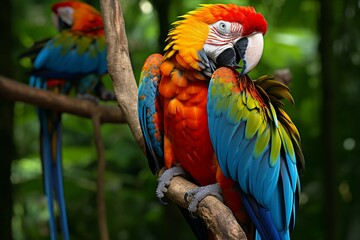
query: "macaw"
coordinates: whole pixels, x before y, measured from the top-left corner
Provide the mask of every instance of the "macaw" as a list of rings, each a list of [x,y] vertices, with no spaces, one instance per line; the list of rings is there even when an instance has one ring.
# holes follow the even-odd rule
[[[174,23],[174,28],[169,32],[164,55],[154,54],[148,57],[141,72],[138,94],[138,111],[141,128],[145,139],[149,165],[153,173],[158,173],[163,166],[167,169],[160,178],[156,194],[159,198],[163,197],[171,178],[177,175],[187,175],[201,187],[188,191],[191,201],[188,208],[192,212],[196,211],[198,202],[207,195],[217,196],[230,208],[250,239],[290,239],[289,233],[294,227],[299,201],[300,184],[299,174],[304,167],[304,159],[301,151],[299,134],[294,124],[282,108],[282,99],[293,100],[286,86],[276,81],[270,76],[265,76],[254,81],[247,75],[259,63],[263,50],[263,36],[267,30],[267,23],[264,17],[252,7],[244,7],[233,4],[205,4],[190,12]]]
[[[91,94],[98,96],[100,99],[107,100],[113,99],[113,95],[105,91],[100,78],[107,73],[107,69],[105,37],[102,19],[100,13],[94,8],[86,3],[75,1],[54,3],[52,7],[53,20],[59,31],[59,34],[52,38],[39,42],[21,57],[30,56],[33,61],[33,68],[30,79],[30,85],[34,87],[51,91],[61,94],[69,94],[70,90],[75,87],[78,94],[84,95]],[[62,232],[64,239],[69,239],[69,235],[63,187],[61,141],[61,113],[51,110],[47,110],[39,108],[38,113],[40,124],[41,157],[42,161],[44,189],[47,197],[47,201],[49,212],[49,226],[51,239],[57,239],[57,228],[55,219],[54,204],[55,199],[58,205]]]

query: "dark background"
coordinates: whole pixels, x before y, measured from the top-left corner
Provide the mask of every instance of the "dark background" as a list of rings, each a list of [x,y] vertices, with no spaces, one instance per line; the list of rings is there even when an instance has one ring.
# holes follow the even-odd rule
[[[177,16],[195,8],[200,3],[234,2],[240,5],[254,5],[265,17],[269,24],[268,32],[265,37],[265,50],[261,62],[251,74],[253,78],[273,72],[278,69],[289,68],[293,76],[290,86],[296,102],[295,106],[286,105],[286,109],[300,130],[307,169],[302,177],[302,194],[296,228],[292,235],[294,239],[360,239],[360,203],[359,199],[360,171],[359,157],[360,143],[359,81],[360,71],[360,1],[351,0],[315,0],[293,1],[287,0],[231,1],[127,0],[122,2],[133,67],[137,79],[146,56],[154,52],[160,52],[171,22],[175,21]],[[192,234],[177,211],[172,205],[161,206],[154,195],[156,180],[148,169],[146,159],[136,144],[127,126],[111,125],[102,125],[102,132],[105,142],[107,163],[106,182],[106,194],[108,225],[111,239],[192,239]],[[0,99],[0,239],[49,239],[47,207],[42,187],[38,137],[39,129],[34,107],[20,102],[14,103]],[[67,114],[63,114],[63,145],[65,189],[70,229],[72,239],[99,239],[96,210],[96,167],[97,163],[91,121]],[[18,61],[17,56],[36,41],[57,34],[51,23],[50,5],[55,1],[45,0],[2,0],[0,10],[0,74],[25,83],[29,80],[26,74],[30,67],[30,60]],[[99,9],[99,2],[88,1]],[[106,85],[111,89],[111,81],[107,79]]]

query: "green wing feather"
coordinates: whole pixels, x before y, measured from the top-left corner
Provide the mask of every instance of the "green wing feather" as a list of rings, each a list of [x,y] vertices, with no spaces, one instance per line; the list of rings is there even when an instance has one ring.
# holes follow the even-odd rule
[[[253,82],[248,76],[240,76],[236,71],[226,68],[220,68],[214,72],[209,86],[208,105],[208,114],[210,135],[222,172],[227,176],[238,182],[241,189],[246,195],[255,199],[261,208],[267,209],[270,213],[273,224],[279,232],[291,229],[295,221],[295,213],[298,206],[299,190],[299,177],[298,172],[304,168],[304,159],[301,151],[299,134],[295,126],[282,108],[284,104],[281,100],[286,99],[290,102],[295,103],[287,86],[277,81],[270,75],[264,76]]]

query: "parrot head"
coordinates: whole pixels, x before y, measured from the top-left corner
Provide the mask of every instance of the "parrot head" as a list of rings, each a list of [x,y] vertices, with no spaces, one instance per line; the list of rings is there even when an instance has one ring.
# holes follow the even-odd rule
[[[248,74],[258,63],[262,55],[264,42],[263,37],[267,30],[267,23],[263,15],[257,13],[253,7],[244,7],[233,4],[204,4],[199,8],[183,16],[182,19],[174,23],[175,27],[170,31],[167,40],[168,44],[165,48],[165,59],[171,57],[176,52],[193,68],[203,71],[206,75],[211,76],[212,72],[218,67],[224,66],[232,68],[237,68],[241,67],[241,75]],[[242,66],[238,65],[242,62]]]
[[[94,29],[98,29],[103,28],[103,24],[102,20],[101,15],[96,9],[89,5],[85,3],[77,1],[67,1],[63,2],[55,3],[52,7],[54,25],[60,30],[70,29],[75,31],[79,31],[83,32],[90,31]]]

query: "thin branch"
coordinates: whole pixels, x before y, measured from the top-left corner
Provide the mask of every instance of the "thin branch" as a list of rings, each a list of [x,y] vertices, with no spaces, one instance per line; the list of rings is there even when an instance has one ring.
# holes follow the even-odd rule
[[[97,203],[98,217],[98,221],[100,236],[100,240],[109,240],[109,235],[107,227],[106,207],[105,194],[105,180],[104,173],[105,175],[106,165],[105,152],[100,126],[101,128],[100,117],[101,116],[97,111],[93,115],[92,119],[94,130],[94,136],[95,144],[97,149],[98,157],[98,161],[97,184]]]
[[[131,130],[141,149],[145,152],[145,146],[141,131],[137,113],[137,88],[132,69],[128,51],[128,45],[125,30],[125,26],[121,6],[118,0],[100,0],[101,7],[106,36],[107,46],[108,67],[109,73],[113,81],[116,96],[120,107],[125,116]],[[205,221],[208,227],[213,233],[216,239],[247,239],[241,228],[235,219],[231,211],[222,203],[210,196],[200,202],[197,215]],[[182,207],[187,208],[188,204],[184,199],[185,192],[197,186],[180,177],[175,177],[172,180],[166,196],[174,202]]]
[[[118,108],[114,106],[101,106],[90,101],[77,99],[62,95],[56,94],[46,91],[40,89],[32,88],[26,85],[4,77],[0,76],[0,97],[3,98],[14,101],[21,101],[35,105],[42,108],[51,109],[60,112],[65,112],[88,118],[92,118],[94,127],[95,143],[97,148],[98,158],[97,198],[98,212],[98,220],[100,235],[102,240],[108,240],[109,238],[107,227],[106,214],[106,206],[104,198],[104,173],[106,165],[103,141],[101,136],[100,127],[102,122],[120,123],[124,123],[125,119]]]
[[[14,101],[22,101],[42,108],[49,109],[60,112],[64,112],[87,118],[91,118],[94,112],[99,112],[101,119],[101,123],[125,123],[126,121],[124,114],[115,106],[110,106],[98,105],[93,102],[58,94],[54,94],[48,91],[30,87],[27,85],[5,77],[0,76],[0,98],[3,98]]]
[[[14,101],[21,101],[35,105],[39,107],[49,109],[60,112],[65,112],[84,117],[92,118],[94,129],[94,138],[98,155],[97,197],[98,223],[101,240],[108,240],[109,236],[107,227],[106,210],[104,183],[104,174],[106,166],[105,153],[103,141],[100,130],[101,124],[106,122],[111,123],[125,123],[125,119],[118,107],[112,106],[102,106],[90,101],[77,99],[43,90],[30,87],[26,85],[4,77],[0,76],[0,98],[3,98]]]
[[[145,143],[142,134],[137,112],[137,87],[133,72],[128,49],[128,45],[123,16],[121,6],[118,0],[100,0],[101,7],[106,37],[107,50],[108,70],[110,76],[113,82],[115,94],[120,108],[126,119],[132,133],[143,152],[145,152]]]

